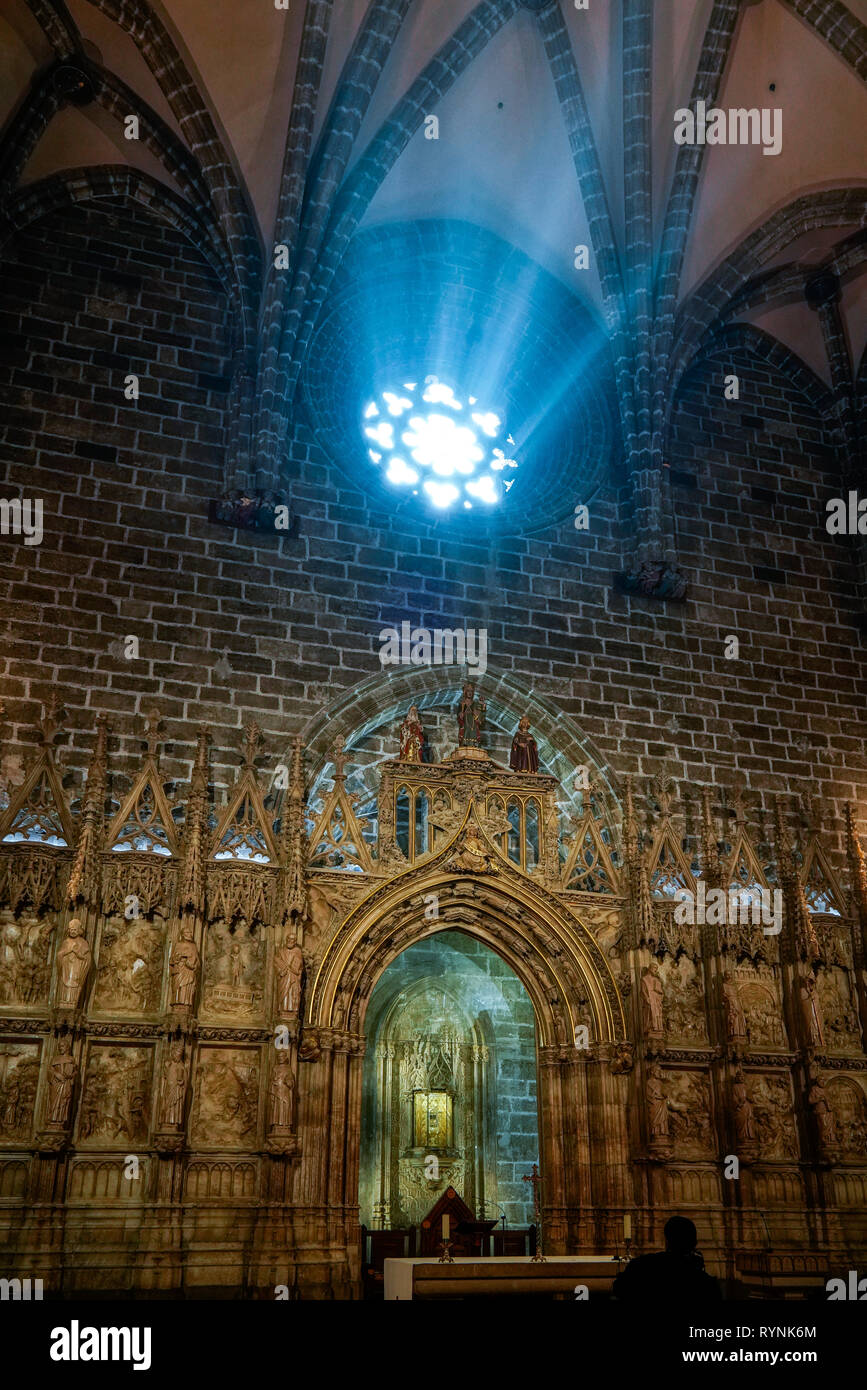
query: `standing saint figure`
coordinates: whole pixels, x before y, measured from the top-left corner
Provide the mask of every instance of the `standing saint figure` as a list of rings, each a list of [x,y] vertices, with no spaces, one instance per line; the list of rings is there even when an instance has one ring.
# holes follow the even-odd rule
[[[486,699],[480,695],[476,701],[475,685],[468,681],[464,684],[458,710],[459,747],[481,747],[481,733],[485,726],[486,708]]]
[[[71,1054],[71,1038],[65,1035],[58,1041],[57,1052],[48,1069],[48,1109],[47,1118],[49,1125],[64,1129],[68,1123],[77,1071],[77,1065]]]
[[[178,1041],[172,1044],[170,1052],[170,1059],[166,1065],[163,1073],[161,1095],[161,1122],[165,1127],[180,1128],[183,1123],[184,1103],[187,1079],[187,1069],[184,1059],[184,1050],[183,1043]]]
[[[173,945],[170,961],[170,972],[172,984],[171,1004],[177,1006],[190,1008],[193,1007],[200,957],[193,938],[192,926],[185,922],[180,927],[178,939]]]
[[[722,981],[722,998],[728,1038],[733,1040],[748,1037],[746,1018],[740,999],[736,981],[730,974],[726,974]]]
[[[648,1068],[645,1091],[648,1108],[648,1123],[651,1142],[667,1140],[669,1135],[669,1120],[668,1103],[665,1095],[662,1069],[658,1063],[652,1063]]]
[[[289,1063],[289,1052],[283,1048],[278,1053],[269,1085],[269,1127],[273,1129],[292,1129],[295,1089],[295,1079]]]
[[[525,715],[520,719],[518,729],[515,734],[512,742],[510,758],[510,768],[515,772],[537,773],[539,769],[538,747],[535,739],[530,733],[530,724],[529,717]]]
[[[642,1023],[645,1034],[662,1034],[664,1030],[664,1019],[663,1008],[664,988],[658,965],[655,961],[643,971],[641,982]]]
[[[800,985],[800,994],[802,1014],[810,1046],[821,1048],[825,1047],[820,1005],[815,978],[809,973],[805,973],[801,978]]]
[[[277,1009],[282,1014],[297,1014],[300,1008],[301,986],[304,967],[304,957],[300,946],[294,938],[291,944],[284,940],[284,944],[275,951],[274,965],[277,981]]]
[[[57,954],[58,978],[56,1002],[59,1007],[74,1009],[78,1007],[85,983],[92,961],[91,949],[85,937],[83,923],[77,918],[73,918],[68,925],[66,939]]]
[[[231,982],[233,986],[240,986],[243,980],[244,964],[243,956],[240,944],[237,943],[231,947],[229,967],[230,967]]]
[[[824,1148],[833,1148],[837,1143],[836,1120],[825,1089],[824,1084],[818,1069],[811,1067],[809,1075],[810,1084],[807,1099],[815,1117],[820,1144]]]
[[[734,1074],[731,1088],[732,1106],[736,1138],[739,1143],[748,1143],[756,1140],[756,1133],[752,1105],[749,1099],[742,1070],[738,1068]]]
[[[400,761],[419,763],[422,761],[422,750],[424,742],[424,731],[419,719],[418,710],[415,705],[411,705],[407,715],[400,728],[400,748],[399,757]]]

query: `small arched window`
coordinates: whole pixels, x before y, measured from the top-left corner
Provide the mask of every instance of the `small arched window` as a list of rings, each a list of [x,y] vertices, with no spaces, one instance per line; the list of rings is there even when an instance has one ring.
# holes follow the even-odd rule
[[[540,842],[540,811],[538,801],[531,799],[525,804],[525,834],[524,838],[525,852],[525,861],[524,866],[527,872],[532,872],[539,862]]]
[[[429,842],[430,826],[430,795],[425,789],[420,789],[416,792],[415,801],[415,816],[414,820],[415,828],[412,858],[415,859],[428,852],[431,846]]]
[[[397,793],[395,812],[395,836],[397,845],[407,859],[411,859],[411,817],[412,797],[408,787],[402,786]]]

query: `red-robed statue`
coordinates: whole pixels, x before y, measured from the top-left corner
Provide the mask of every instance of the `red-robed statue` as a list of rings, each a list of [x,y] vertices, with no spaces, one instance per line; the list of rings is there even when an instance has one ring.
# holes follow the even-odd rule
[[[424,741],[424,732],[419,718],[417,706],[412,705],[400,729],[400,748],[399,757],[400,761],[420,763],[422,759],[422,752]]]
[[[531,725],[527,715],[520,719],[518,729],[513,738],[510,757],[510,768],[515,772],[537,773],[539,769],[539,759],[536,741],[529,731]]]

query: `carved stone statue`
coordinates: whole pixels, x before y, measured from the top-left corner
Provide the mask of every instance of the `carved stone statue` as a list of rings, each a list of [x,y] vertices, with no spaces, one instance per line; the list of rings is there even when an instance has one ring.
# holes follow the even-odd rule
[[[173,1128],[183,1126],[184,1104],[187,1081],[187,1067],[184,1057],[183,1043],[176,1042],[171,1045],[170,1058],[163,1071],[161,1094],[160,1122],[163,1126]]]
[[[520,719],[518,729],[513,738],[510,756],[510,768],[515,772],[537,773],[539,769],[538,747],[535,739],[530,733],[530,724],[529,717],[525,715]]]
[[[462,872],[479,873],[494,873],[498,872],[497,868],[477,832],[468,829],[461,847],[448,863],[450,867]]]
[[[815,980],[811,973],[806,973],[801,976],[800,985],[800,997],[802,1014],[809,1044],[820,1049],[824,1047],[824,1036],[820,1004]]]
[[[662,1068],[658,1063],[652,1063],[648,1068],[645,1089],[648,1112],[648,1125],[651,1142],[666,1142],[669,1137],[669,1110],[664,1088]]]
[[[400,729],[400,748],[399,757],[401,761],[417,763],[422,762],[422,750],[424,742],[424,731],[419,718],[417,706],[412,705]]]
[[[172,1006],[191,1008],[194,1003],[196,985],[200,959],[199,952],[193,939],[193,929],[187,922],[180,927],[178,939],[173,946],[170,959],[171,991],[171,1000]]]
[[[458,709],[458,730],[460,747],[481,747],[481,734],[485,726],[486,710],[486,700],[481,696],[476,700],[474,683],[468,681],[464,685]]]
[[[301,988],[304,965],[303,951],[294,940],[291,944],[285,943],[275,951],[274,967],[277,978],[277,1009],[282,1014],[297,1014],[300,1008]]]
[[[283,1048],[278,1053],[271,1077],[269,1088],[269,1127],[273,1129],[291,1129],[293,1122],[295,1090],[295,1079],[289,1061],[289,1052]]]
[[[634,1045],[627,1042],[618,1042],[614,1046],[608,1069],[615,1075],[631,1072],[634,1065]]]
[[[757,1139],[752,1106],[748,1094],[742,1071],[739,1067],[735,1072],[732,1080],[731,1093],[732,1109],[736,1138],[740,1144],[751,1144]]]
[[[821,1075],[817,1068],[811,1068],[809,1075],[810,1081],[807,1097],[808,1102],[815,1118],[820,1145],[826,1149],[834,1148],[838,1142],[835,1117],[827,1095]]]
[[[58,1041],[57,1052],[48,1069],[48,1105],[47,1120],[49,1125],[58,1128],[66,1128],[69,1119],[77,1070],[77,1065],[71,1054],[72,1050],[71,1038],[64,1036]]]
[[[732,975],[726,974],[722,981],[722,998],[727,1036],[731,1040],[746,1039],[748,1033],[745,1013],[741,1003],[736,980]]]
[[[646,1035],[656,1034],[661,1035],[664,1030],[664,1019],[663,1006],[664,988],[657,963],[653,962],[642,974],[641,985],[641,996],[643,1029]]]
[[[91,949],[84,935],[84,928],[80,919],[76,918],[69,921],[66,938],[58,951],[57,960],[58,971],[56,1001],[58,1007],[74,1009],[79,1006],[92,961]]]
[[[317,884],[310,884],[308,895],[308,911],[306,921],[306,930],[314,944],[327,939],[330,931],[334,912],[338,905],[337,901],[333,899]]]

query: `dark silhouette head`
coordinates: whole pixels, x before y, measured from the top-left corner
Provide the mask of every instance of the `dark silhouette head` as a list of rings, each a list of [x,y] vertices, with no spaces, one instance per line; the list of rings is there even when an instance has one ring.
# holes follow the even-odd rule
[[[674,1254],[689,1254],[695,1250],[697,1243],[697,1231],[694,1223],[690,1219],[679,1216],[673,1216],[667,1222],[664,1228],[664,1233],[667,1251]]]

